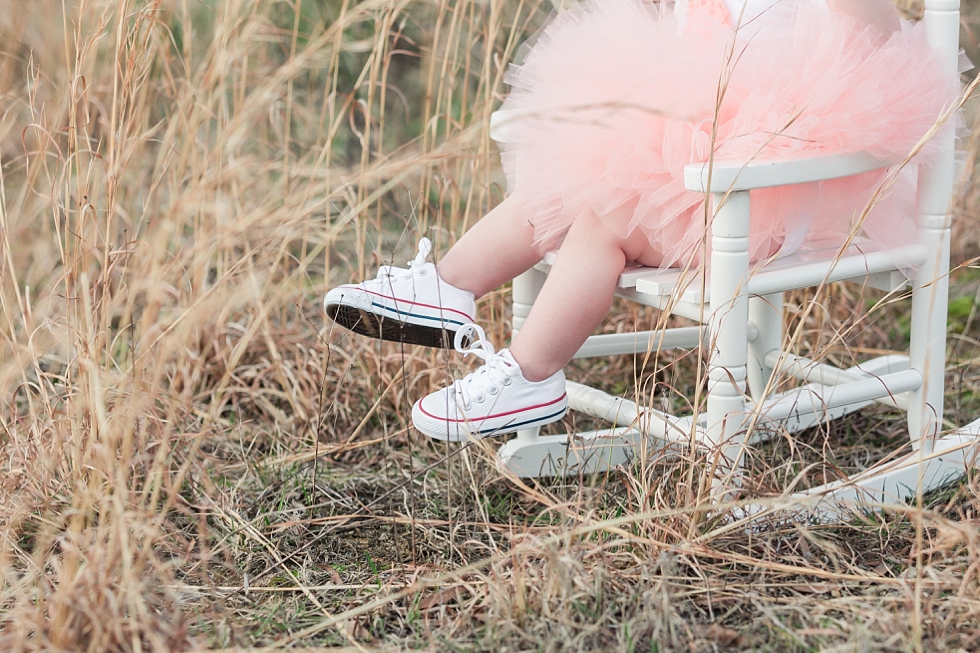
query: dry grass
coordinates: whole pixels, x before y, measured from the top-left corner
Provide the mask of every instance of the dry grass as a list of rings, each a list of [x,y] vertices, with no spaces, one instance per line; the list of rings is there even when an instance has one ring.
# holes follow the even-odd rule
[[[380,260],[406,261],[420,233],[444,248],[503,195],[486,121],[502,94],[502,65],[550,9],[536,2],[349,0],[6,0],[0,3],[0,107],[0,398],[0,651],[172,651],[273,646],[462,650],[977,650],[980,621],[979,487],[975,477],[924,500],[921,508],[876,513],[833,528],[786,524],[748,534],[702,517],[696,460],[642,464],[608,475],[523,485],[494,471],[490,446],[437,446],[408,430],[411,401],[456,370],[457,357],[372,342],[333,331],[318,306],[327,286],[372,272]],[[901,416],[880,408],[761,451],[752,460],[758,492],[774,491],[809,464],[811,481],[864,466],[871,456],[902,447]],[[843,362],[902,345],[907,332],[903,303],[878,304],[872,291],[834,285],[802,324],[813,352]],[[694,355],[666,354],[646,362],[628,357],[573,366],[571,377],[680,406],[697,384]],[[976,353],[980,275],[966,264],[955,274],[950,347],[950,419],[964,424],[980,410]],[[957,206],[957,259],[964,263],[978,252],[977,186],[966,185]],[[482,319],[504,340],[507,305],[501,293],[482,303]],[[625,306],[606,328],[628,330],[656,318]],[[969,36],[977,18],[972,5],[965,22]]]

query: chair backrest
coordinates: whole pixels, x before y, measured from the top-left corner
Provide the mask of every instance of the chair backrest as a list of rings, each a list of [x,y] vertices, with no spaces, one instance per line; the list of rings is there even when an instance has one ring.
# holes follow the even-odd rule
[[[928,169],[922,171],[925,175],[920,179],[919,208],[921,212],[933,215],[949,213],[955,179],[954,161],[955,135],[950,128],[937,135],[942,154],[929,164]],[[945,68],[948,74],[957,74],[959,64],[960,0],[926,0],[923,20],[929,44],[940,53]]]
[[[928,41],[933,47],[942,52],[950,71],[957,70],[959,58],[959,44],[960,18],[959,14],[960,0],[926,0],[923,21],[926,27]]]

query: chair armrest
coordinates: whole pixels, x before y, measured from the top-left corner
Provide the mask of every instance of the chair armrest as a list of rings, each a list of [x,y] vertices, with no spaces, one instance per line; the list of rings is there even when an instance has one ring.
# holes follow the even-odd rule
[[[684,170],[685,189],[697,192],[720,192],[739,191],[832,179],[850,176],[894,165],[899,162],[882,160],[866,152],[857,152],[837,155],[805,158],[785,161],[765,161],[745,163],[740,161],[714,161],[711,179],[711,189],[707,189],[709,170],[707,162],[687,165]],[[510,110],[497,110],[490,115],[490,137],[499,143],[512,142],[514,125],[523,119],[535,116],[534,112]]]
[[[850,176],[890,166],[896,163],[880,159],[866,152],[856,152],[845,154],[780,161],[745,162],[714,161],[710,185],[708,189],[709,166],[706,162],[687,165],[684,170],[685,188],[690,191],[723,193],[826,180]]]
[[[514,125],[522,119],[528,117],[535,115],[536,112],[498,109],[490,115],[490,138],[499,143],[508,143],[513,142]]]

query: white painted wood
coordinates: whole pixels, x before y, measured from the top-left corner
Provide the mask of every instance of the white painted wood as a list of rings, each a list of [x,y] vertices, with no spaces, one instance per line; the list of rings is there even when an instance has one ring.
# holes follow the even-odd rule
[[[914,453],[888,464],[873,468],[858,476],[812,488],[806,491],[764,502],[746,504],[732,510],[732,517],[746,526],[749,531],[758,531],[763,523],[832,523],[851,519],[855,516],[890,508],[902,510],[919,495],[940,489],[954,482],[976,465],[980,446],[980,438],[974,435],[964,435],[962,430],[955,434],[939,439],[932,453]]]
[[[851,281],[890,291],[903,286],[905,278],[895,267],[895,261],[905,261],[915,264],[923,263],[927,256],[926,248],[918,244],[896,249],[890,252],[880,251],[867,240],[858,240],[839,256],[840,246],[803,250],[776,260],[764,268],[752,271],[747,286],[749,295],[762,295],[818,285],[824,282]],[[615,295],[669,312],[698,322],[710,315],[710,305],[701,307],[701,275],[693,271],[676,268],[662,269],[628,265],[620,277]],[[554,262],[555,254],[550,251],[536,269],[547,271]],[[704,290],[710,291],[710,275]],[[704,292],[704,298],[710,302],[710,292]]]
[[[698,322],[703,321],[707,316],[709,311],[707,307],[693,306],[683,303],[679,304],[671,299],[668,293],[663,296],[637,292],[634,288],[638,279],[650,277],[655,279],[659,275],[667,275],[672,279],[685,278],[695,279],[694,272],[685,272],[677,268],[663,269],[629,265],[625,268],[617,284],[616,296],[677,315]],[[557,257],[557,252],[550,251],[546,253],[542,261],[537,264],[534,269],[545,274],[551,269]]]
[[[847,248],[841,256],[837,256],[838,249],[799,252],[776,261],[759,270],[753,270],[746,286],[746,292],[751,295],[766,295],[800,288],[813,287],[828,282],[863,279],[870,274],[895,271],[895,262],[899,260],[921,265],[929,257],[926,247],[916,244],[889,251],[875,250],[868,251],[868,245],[855,245]],[[651,271],[648,275],[635,276],[636,293],[663,297],[674,296],[684,303],[699,304],[702,298],[700,276],[673,269]],[[709,293],[704,299],[709,302],[711,298]],[[709,272],[709,291],[711,286]]]
[[[918,496],[943,487],[954,482],[976,466],[980,447],[980,420],[952,434],[936,440],[931,451],[921,449],[890,463],[876,467],[854,477],[816,487],[794,495],[784,504],[778,503],[761,511],[750,511],[758,515],[786,510],[805,510],[813,521],[828,523],[847,519],[856,512],[873,511],[910,502]]]
[[[766,356],[769,352],[781,350],[783,340],[783,293],[775,293],[770,295],[749,297],[748,320],[758,331],[758,337],[748,340],[747,373],[747,380],[751,398],[756,403],[762,402],[768,392],[772,393],[769,385],[774,367],[768,364]]]
[[[922,371],[925,381],[922,387],[909,396],[909,430],[914,446],[930,446],[928,441],[937,436],[942,427],[945,362],[945,340],[948,309],[948,286],[950,223],[949,216],[921,215],[919,227],[919,238],[933,249],[933,259],[921,266],[913,277],[910,351],[911,367]]]
[[[956,74],[958,70],[959,38],[960,25],[959,6],[959,0],[927,0],[923,17],[927,42],[940,53],[948,74]]]
[[[945,338],[948,307],[948,283],[951,211],[952,194],[955,181],[955,145],[953,129],[946,127],[933,138],[939,152],[919,167],[918,184],[918,240],[928,251],[927,261],[918,268],[912,279],[913,294],[912,301],[910,356],[912,368],[921,370],[925,379],[923,387],[910,395],[908,416],[910,436],[914,447],[923,447],[928,450],[942,428],[945,363]],[[955,74],[958,64],[959,0],[927,0],[924,21],[927,40],[940,54],[948,74]]]
[[[628,399],[612,396],[593,388],[570,382],[568,386],[570,408],[612,424],[614,428],[562,435],[529,437],[520,435],[502,445],[498,452],[498,467],[523,478],[545,476],[563,476],[598,472],[628,463],[638,457],[658,457],[687,454],[692,446],[707,452],[717,451],[704,433],[708,415],[676,417],[638,405]],[[773,398],[758,412],[762,417],[780,410],[789,416],[782,423],[776,423],[766,417],[760,419],[751,435],[751,443],[761,442],[788,432],[797,432],[857,410],[871,402],[828,408],[823,401],[813,398],[823,390],[819,385],[811,385]],[[796,406],[796,410],[783,410],[788,405]],[[730,464],[718,466],[730,471]],[[748,406],[748,414],[753,414],[753,407]],[[805,406],[814,409],[807,413]]]
[[[620,276],[617,286],[620,289],[628,289],[635,288],[638,279],[644,278],[662,271],[658,268],[653,268],[642,266],[627,266]],[[675,270],[680,273],[678,269],[671,269]]]
[[[710,314],[710,306],[686,302],[677,301],[669,295],[661,295],[644,293],[633,289],[620,289],[615,292],[616,296],[644,305],[668,312],[673,315],[685,318],[699,323],[705,322]]]
[[[660,268],[654,268],[633,264],[627,264],[620,276],[617,283],[617,288],[622,289],[634,288],[637,279],[645,276],[649,274],[658,272]],[[552,250],[545,253],[542,261],[538,264],[537,269],[546,272],[554,265],[557,259],[557,251]]]
[[[725,195],[717,194],[711,196],[714,212],[711,224],[712,245],[710,290],[713,300],[709,320],[711,337],[709,347],[707,409],[707,439],[717,450],[715,481],[712,487],[712,495],[720,499],[728,489],[739,484],[746,402],[748,297],[745,289],[749,264],[749,192],[737,192]]]
[[[812,383],[831,386],[873,378],[886,374],[909,370],[909,357],[897,355],[883,356],[847,369],[843,370],[828,364],[820,363],[785,352],[774,350],[766,354],[765,363],[770,367],[790,376]],[[908,394],[898,394],[891,396],[885,396],[874,400],[880,403],[904,410],[908,410]]]
[[[811,383],[800,390],[787,395],[784,399],[774,404],[765,403],[764,414],[769,420],[783,422],[792,416],[804,413],[820,415],[831,409],[859,403],[867,404],[881,397],[898,395],[919,388],[922,384],[922,375],[916,370],[907,370],[832,386],[823,386]]]
[[[516,132],[515,128],[521,120],[533,117],[537,114],[527,111],[505,110],[499,110],[492,113],[490,117],[490,125],[489,134],[491,138],[498,143],[511,143],[515,142]]]
[[[908,285],[908,280],[905,274],[898,271],[884,271],[876,273],[844,280],[850,282],[890,293],[902,290]]]
[[[541,270],[536,266],[526,271],[514,279],[512,283],[512,337],[517,334],[527,317],[547,277],[546,271]],[[539,436],[540,427],[518,431],[517,439],[525,443],[535,443]]]
[[[681,454],[690,451],[691,446],[707,451],[717,450],[705,433],[708,415],[676,417],[641,406],[626,398],[617,397],[571,381],[568,386],[570,408],[612,424],[614,428],[581,433],[550,436],[518,437],[504,444],[497,454],[501,467],[521,477],[550,476],[597,472],[627,463],[636,457],[656,452],[657,456]],[[840,388],[811,384],[770,398],[759,408],[747,403],[744,420],[754,425],[749,442],[753,444],[789,433],[795,433],[843,416],[871,404],[870,400],[855,400],[863,393],[864,398],[877,392],[878,379],[871,379],[872,383],[864,382],[856,391],[853,386],[842,393]],[[901,382],[911,386],[918,380],[914,372],[893,372],[894,377],[884,382],[897,387]],[[870,366],[880,372],[902,363],[893,359]]]
[[[875,396],[887,391],[884,387],[906,389],[922,382],[916,371],[906,371],[858,379],[851,383],[832,386],[814,383],[767,398],[760,407],[747,401],[740,421],[747,422],[757,421],[754,416],[761,418],[760,429],[782,433],[795,433],[855,411],[872,403]],[[707,414],[698,416],[696,423],[692,416],[676,417],[638,404],[626,398],[610,395],[599,390],[569,381],[568,390],[570,408],[617,426],[634,428],[644,435],[662,441],[708,449],[714,446],[714,442],[703,432],[708,420]],[[754,434],[751,442],[764,441],[769,435]],[[697,430],[691,431],[694,423],[698,424]]]
[[[915,452],[897,461],[870,470],[853,478],[822,486],[794,496],[820,521],[835,521],[855,510],[875,509],[884,504],[892,504],[938,488],[954,480],[976,465],[980,442],[980,419],[949,436],[941,437],[945,364],[945,339],[947,314],[950,229],[950,208],[954,183],[954,143],[952,129],[935,136],[940,154],[920,167],[918,200],[919,212],[919,242],[927,249],[927,256],[913,277],[910,366],[923,375],[923,384],[908,395],[909,430]],[[929,43],[940,52],[949,73],[953,73],[958,66],[959,0],[926,0],[924,22]]]
[[[749,416],[746,421],[751,427],[748,442],[754,444],[767,441],[776,437],[797,433],[822,425],[860,410],[874,402],[868,400],[864,401],[838,402],[834,405],[828,405],[823,397],[830,388],[816,383],[810,384],[767,398],[761,407],[751,404],[746,405]]]
[[[692,349],[701,345],[702,335],[706,330],[702,327],[684,327],[678,328],[611,334],[603,334],[590,336],[573,358],[586,358],[662,351],[675,348]]]
[[[517,439],[509,440],[498,450],[497,468],[520,478],[564,477],[603,472],[617,467],[631,464],[638,459],[652,461],[683,455],[689,450],[689,446],[663,442],[644,436],[637,430],[626,427],[548,436],[542,436],[533,442],[523,442]]]
[[[524,477],[597,471],[630,462],[638,451],[656,451],[658,456],[707,446],[720,454],[722,472],[732,472],[714,487],[716,500],[738,482],[737,470],[746,421],[755,426],[752,442],[803,429],[846,414],[875,401],[907,409],[914,453],[859,475],[783,499],[783,508],[806,508],[819,519],[840,517],[844,512],[905,499],[944,484],[975,464],[980,445],[980,420],[949,436],[939,437],[942,414],[948,284],[950,204],[954,180],[952,129],[945,129],[934,138],[939,154],[919,167],[919,243],[901,250],[880,251],[858,240],[842,253],[834,246],[798,252],[769,263],[763,270],[748,269],[748,190],[848,176],[896,164],[861,153],[778,162],[716,162],[685,167],[685,186],[690,190],[710,193],[717,210],[712,223],[712,274],[706,279],[690,271],[626,267],[620,277],[616,295],[710,325],[669,331],[603,335],[590,338],[578,355],[605,355],[673,346],[710,346],[707,414],[677,418],[577,384],[569,384],[570,407],[614,424],[616,428],[569,435],[538,437],[537,431],[523,432],[500,449],[500,466]],[[782,343],[779,293],[832,281],[853,281],[891,292],[907,283],[896,262],[914,265],[910,357],[884,356],[845,370],[779,352]],[[959,0],[926,0],[925,27],[927,37],[951,72],[958,64]],[[549,254],[532,275],[515,282],[515,329],[522,323],[554,257]],[[773,369],[808,381],[806,386],[766,398],[765,389]],[[504,143],[514,138],[513,124],[529,116],[498,112],[491,119],[491,135]],[[744,396],[748,379],[753,401]],[[749,514],[771,509],[760,505]]]
[[[865,152],[857,152],[837,155],[805,158],[787,161],[713,161],[710,167],[707,162],[688,165],[684,171],[685,189],[702,193],[725,193],[841,178],[890,166],[901,162],[883,160]]]
[[[514,279],[512,283],[512,332],[514,336],[519,331],[530,312],[531,308],[539,293],[547,276],[546,273],[536,268],[531,268]]]
[[[573,439],[568,435],[541,436],[531,441],[516,439],[508,441],[497,451],[497,468],[521,478],[558,477],[601,472],[626,463],[630,460],[638,437],[637,431],[627,428],[579,433]]]
[[[630,427],[644,435],[661,441],[687,446],[693,443],[697,446],[707,446],[707,442],[701,432],[702,428],[691,426],[694,422],[691,417],[677,417],[646,407],[641,407],[635,402],[625,398],[610,395],[600,390],[569,381],[567,387],[569,408],[622,427]]]

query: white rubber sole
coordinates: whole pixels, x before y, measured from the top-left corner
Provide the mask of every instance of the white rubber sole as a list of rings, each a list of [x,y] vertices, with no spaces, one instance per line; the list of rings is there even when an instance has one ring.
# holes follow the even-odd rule
[[[567,413],[568,407],[567,393],[563,393],[559,399],[531,407],[482,416],[477,415],[465,420],[448,420],[432,414],[422,408],[420,399],[413,407],[412,416],[413,423],[417,430],[432,439],[443,441],[457,442],[509,434],[521,430],[545,425],[559,420]]]
[[[464,325],[473,321],[471,317],[460,311],[420,303],[394,300],[360,288],[344,286],[331,290],[324,299],[324,307],[329,317],[339,325],[357,333],[382,340],[452,349],[455,332]]]

